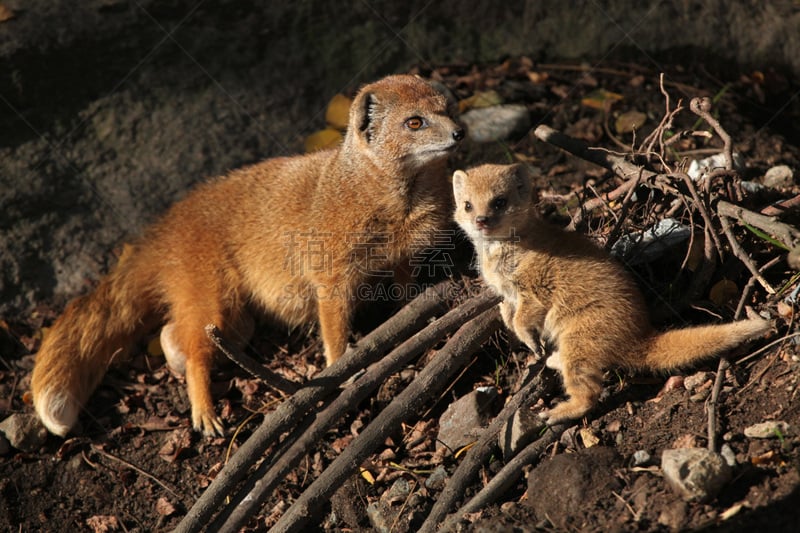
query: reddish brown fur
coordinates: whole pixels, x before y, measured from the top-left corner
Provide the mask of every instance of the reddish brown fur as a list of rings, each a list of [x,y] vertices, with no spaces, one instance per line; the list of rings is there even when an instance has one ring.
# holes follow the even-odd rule
[[[536,218],[531,209],[531,184],[523,169],[516,166],[484,165],[465,172],[458,171],[452,176],[456,206],[455,219],[474,242],[482,275],[487,283],[502,295],[501,312],[508,327],[533,350],[538,345],[537,334],[554,343],[556,351],[547,359],[547,365],[561,371],[568,399],[542,414],[550,423],[583,416],[594,406],[601,392],[604,369],[615,366],[635,369],[664,370],[683,366],[722,352],[769,330],[771,326],[767,320],[755,319],[720,325],[701,326],[659,333],[651,327],[642,295],[627,272],[613,259],[581,235],[563,230]],[[506,205],[498,209],[497,198],[505,199]]]
[[[109,276],[89,295],[74,300],[55,323],[38,354],[32,380],[34,403],[40,417],[53,434],[66,435],[117,351],[126,348],[149,324],[168,322],[161,336],[170,367],[185,371],[194,427],[208,434],[223,431],[215,412],[209,386],[214,349],[204,332],[204,325],[214,323],[230,336],[248,329],[247,307],[261,311],[293,327],[318,321],[328,364],[333,363],[346,349],[356,286],[367,281],[370,273],[354,267],[353,259],[369,260],[369,271],[390,269],[429,242],[430,233],[448,224],[451,197],[446,165],[447,156],[464,134],[449,116],[447,100],[426,82],[413,76],[391,76],[362,88],[353,102],[348,130],[341,148],[301,156],[270,159],[197,187],[187,198],[173,206],[161,221],[151,227]],[[307,251],[323,246],[322,264],[311,264]],[[406,120],[421,116],[425,126],[414,130]]]

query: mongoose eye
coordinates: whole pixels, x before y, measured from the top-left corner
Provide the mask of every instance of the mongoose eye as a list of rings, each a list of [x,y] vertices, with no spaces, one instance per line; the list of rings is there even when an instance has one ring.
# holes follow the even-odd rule
[[[424,119],[420,117],[411,117],[405,121],[405,126],[412,130],[418,130],[422,128],[426,125]]]
[[[491,204],[491,208],[496,211],[504,209],[507,205],[507,203],[508,203],[506,198],[501,197],[493,200]]]
[[[473,207],[471,203],[472,202],[466,201],[464,205],[464,208],[465,212],[471,212]]]

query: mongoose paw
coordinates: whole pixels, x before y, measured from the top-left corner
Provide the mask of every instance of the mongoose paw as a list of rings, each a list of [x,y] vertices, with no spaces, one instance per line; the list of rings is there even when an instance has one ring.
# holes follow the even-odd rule
[[[194,414],[193,415],[193,427],[195,431],[202,432],[202,434],[209,437],[224,436],[224,426],[221,420],[213,410]]]
[[[556,404],[552,409],[547,409],[539,413],[539,417],[544,420],[547,425],[554,425],[560,422],[577,419],[583,417],[590,409],[590,408],[569,400]]]

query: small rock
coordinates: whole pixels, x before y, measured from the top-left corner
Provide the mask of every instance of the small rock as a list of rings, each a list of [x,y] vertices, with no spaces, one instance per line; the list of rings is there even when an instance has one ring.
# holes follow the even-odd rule
[[[35,452],[44,444],[47,438],[47,430],[41,423],[36,415],[19,413],[11,415],[0,423],[0,430],[5,436],[13,447],[21,451],[30,453]]]
[[[492,387],[480,387],[449,405],[439,420],[439,431],[436,444],[437,450],[447,446],[453,452],[475,440],[478,432],[494,414],[493,406],[498,395],[497,390]]]
[[[702,371],[689,376],[684,377],[684,386],[688,391],[693,392],[700,388],[708,388],[711,384],[710,377],[710,373]]]
[[[637,450],[632,457],[633,462],[633,466],[644,466],[650,463],[652,458],[650,454],[645,450]]]
[[[749,438],[767,439],[771,438],[786,437],[791,435],[792,429],[790,425],[783,421],[768,421],[756,424],[755,424],[744,429],[744,435]]]
[[[729,466],[734,467],[737,465],[736,455],[735,453],[729,444],[726,443],[721,446],[720,455],[724,458],[726,462]]]
[[[425,481],[424,483],[425,487],[431,490],[439,491],[444,488],[448,477],[447,471],[443,465],[438,465]]]
[[[762,179],[764,185],[771,188],[780,188],[793,185],[793,172],[791,168],[785,165],[779,165],[769,169],[765,174],[763,180]]]
[[[484,143],[505,140],[525,132],[531,127],[531,121],[529,111],[524,105],[513,104],[511,105],[500,105],[469,110],[461,115],[461,120],[466,127],[469,138],[478,143]]]
[[[702,178],[707,174],[715,170],[724,168],[725,164],[725,158],[722,152],[700,160],[691,160],[687,174],[695,181]],[[732,153],[733,160],[732,165],[734,170],[738,170],[742,168],[743,164],[743,159],[739,153]]]
[[[389,489],[382,494],[379,500],[371,503],[367,508],[367,516],[373,529],[381,533],[415,531],[419,526],[422,518],[419,514],[418,509],[421,503],[418,497],[418,493],[413,494],[409,482],[404,478],[398,478]]]
[[[721,455],[702,448],[681,448],[665,450],[662,454],[661,467],[665,478],[669,484],[684,500],[689,501],[705,502],[713,499],[730,479],[732,475],[732,469]]]
[[[535,439],[544,425],[540,417],[527,408],[523,408],[516,411],[503,427],[498,436],[499,445],[506,460],[513,456],[520,450]]]

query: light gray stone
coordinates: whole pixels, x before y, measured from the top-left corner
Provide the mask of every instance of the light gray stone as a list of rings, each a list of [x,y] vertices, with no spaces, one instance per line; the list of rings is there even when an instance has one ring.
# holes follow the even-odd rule
[[[780,165],[770,168],[765,174],[763,180],[764,185],[771,188],[780,188],[793,185],[793,172],[791,168],[785,165]]]
[[[36,416],[31,414],[20,414],[11,415],[0,423],[0,430],[8,440],[12,447],[24,452],[36,452],[45,442],[47,438],[47,431]]]
[[[526,132],[531,126],[530,114],[526,106],[517,104],[501,105],[472,109],[462,114],[460,118],[466,127],[468,137],[475,142],[484,143],[506,140],[516,135]]]
[[[686,501],[706,502],[713,499],[731,478],[732,474],[732,469],[721,455],[706,449],[696,448],[667,449],[662,453],[661,466],[665,478],[670,486]]]
[[[494,414],[493,406],[497,397],[497,390],[492,387],[481,387],[460,398],[448,406],[439,421],[439,432],[437,436],[437,450],[447,446],[453,452],[475,440],[480,430]]]
[[[512,457],[521,449],[534,440],[544,426],[543,420],[539,417],[528,408],[524,408],[516,411],[504,425],[498,437],[498,443],[505,459]]]
[[[792,435],[792,428],[786,421],[766,421],[764,422],[755,424],[744,429],[744,435],[749,438],[767,439],[770,438],[779,438],[779,435],[783,437]]]

